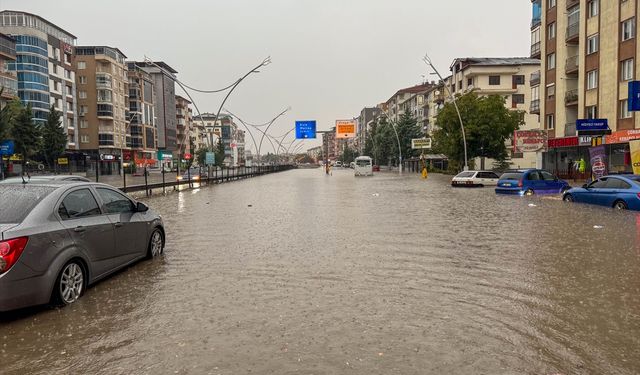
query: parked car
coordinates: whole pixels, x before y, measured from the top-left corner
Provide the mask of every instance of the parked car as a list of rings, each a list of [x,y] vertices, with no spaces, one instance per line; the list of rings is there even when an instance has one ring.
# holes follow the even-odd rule
[[[24,176],[24,178],[19,176],[17,177],[11,177],[0,181],[1,184],[26,183],[40,181],[68,181],[87,182],[91,181],[87,178],[82,176],[70,175],[36,175],[32,176]]]
[[[341,161],[336,161],[334,165],[337,168],[341,168],[343,166]]]
[[[473,187],[496,186],[500,177],[497,173],[490,171],[464,171],[452,178],[451,185],[454,187]]]
[[[380,166],[378,165],[373,165],[372,167],[372,171],[375,172],[380,172]]]
[[[164,253],[165,233],[162,218],[143,203],[137,202],[111,186],[97,183],[56,181],[39,181],[26,184],[18,183],[0,185],[0,311],[6,311],[50,302],[57,305],[68,305],[80,298],[88,286],[118,270],[145,257],[152,258]]]
[[[605,176],[581,187],[568,190],[563,196],[563,201],[584,203],[604,206],[622,210],[630,209],[633,210],[640,210],[640,176],[636,175],[616,175],[612,176]]]
[[[177,175],[177,180],[182,181],[182,180],[186,181],[190,179],[189,178],[193,181],[197,181],[208,178],[207,170],[205,169],[204,168],[201,172],[199,168],[192,168],[188,171],[185,171],[182,175],[178,176]]]
[[[356,165],[356,163],[357,162],[354,161],[350,162],[349,167],[351,169],[355,169]]]
[[[559,179],[550,173],[546,171],[538,169],[529,169],[503,173],[499,180],[495,192],[499,194],[512,194],[523,195],[546,194],[558,194],[563,193],[572,187],[566,181]]]

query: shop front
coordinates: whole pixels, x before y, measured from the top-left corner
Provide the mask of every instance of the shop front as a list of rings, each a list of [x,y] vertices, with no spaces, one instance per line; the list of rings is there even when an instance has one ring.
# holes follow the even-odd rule
[[[632,129],[630,130],[622,130],[614,132],[612,134],[605,136],[604,140],[607,150],[609,162],[609,172],[618,173],[632,173],[631,156],[629,142],[635,140],[640,140],[640,130],[636,129]]]

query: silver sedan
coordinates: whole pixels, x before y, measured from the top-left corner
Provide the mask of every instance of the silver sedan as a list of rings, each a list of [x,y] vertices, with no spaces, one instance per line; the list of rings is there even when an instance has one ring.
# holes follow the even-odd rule
[[[81,297],[88,286],[116,271],[143,258],[153,258],[164,253],[165,233],[162,218],[143,203],[135,201],[111,186],[95,183],[55,181],[31,182],[27,184],[20,183],[0,185],[0,312],[51,302],[56,305],[71,304]]]

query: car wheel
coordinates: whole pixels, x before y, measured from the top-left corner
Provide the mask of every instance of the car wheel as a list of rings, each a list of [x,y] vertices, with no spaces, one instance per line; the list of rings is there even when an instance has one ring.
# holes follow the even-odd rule
[[[56,305],[63,306],[73,303],[79,299],[84,292],[86,282],[84,269],[78,260],[72,260],[64,266],[57,279],[54,289],[54,302]]]
[[[614,203],[613,208],[617,210],[627,210],[627,205],[624,201],[620,200],[619,200]]]
[[[566,194],[563,196],[563,200],[566,202],[574,202],[574,197],[570,194]]]
[[[164,239],[161,230],[156,228],[153,232],[151,236],[148,248],[147,258],[151,259],[163,254],[164,246]]]
[[[524,194],[526,196],[530,196],[534,195],[534,191],[531,189],[527,189]]]

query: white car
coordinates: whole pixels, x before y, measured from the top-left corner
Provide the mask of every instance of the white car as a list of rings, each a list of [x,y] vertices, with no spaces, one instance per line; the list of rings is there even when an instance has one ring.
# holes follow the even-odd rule
[[[452,179],[451,184],[454,187],[473,187],[496,186],[500,177],[497,173],[490,171],[463,171],[457,175]]]

